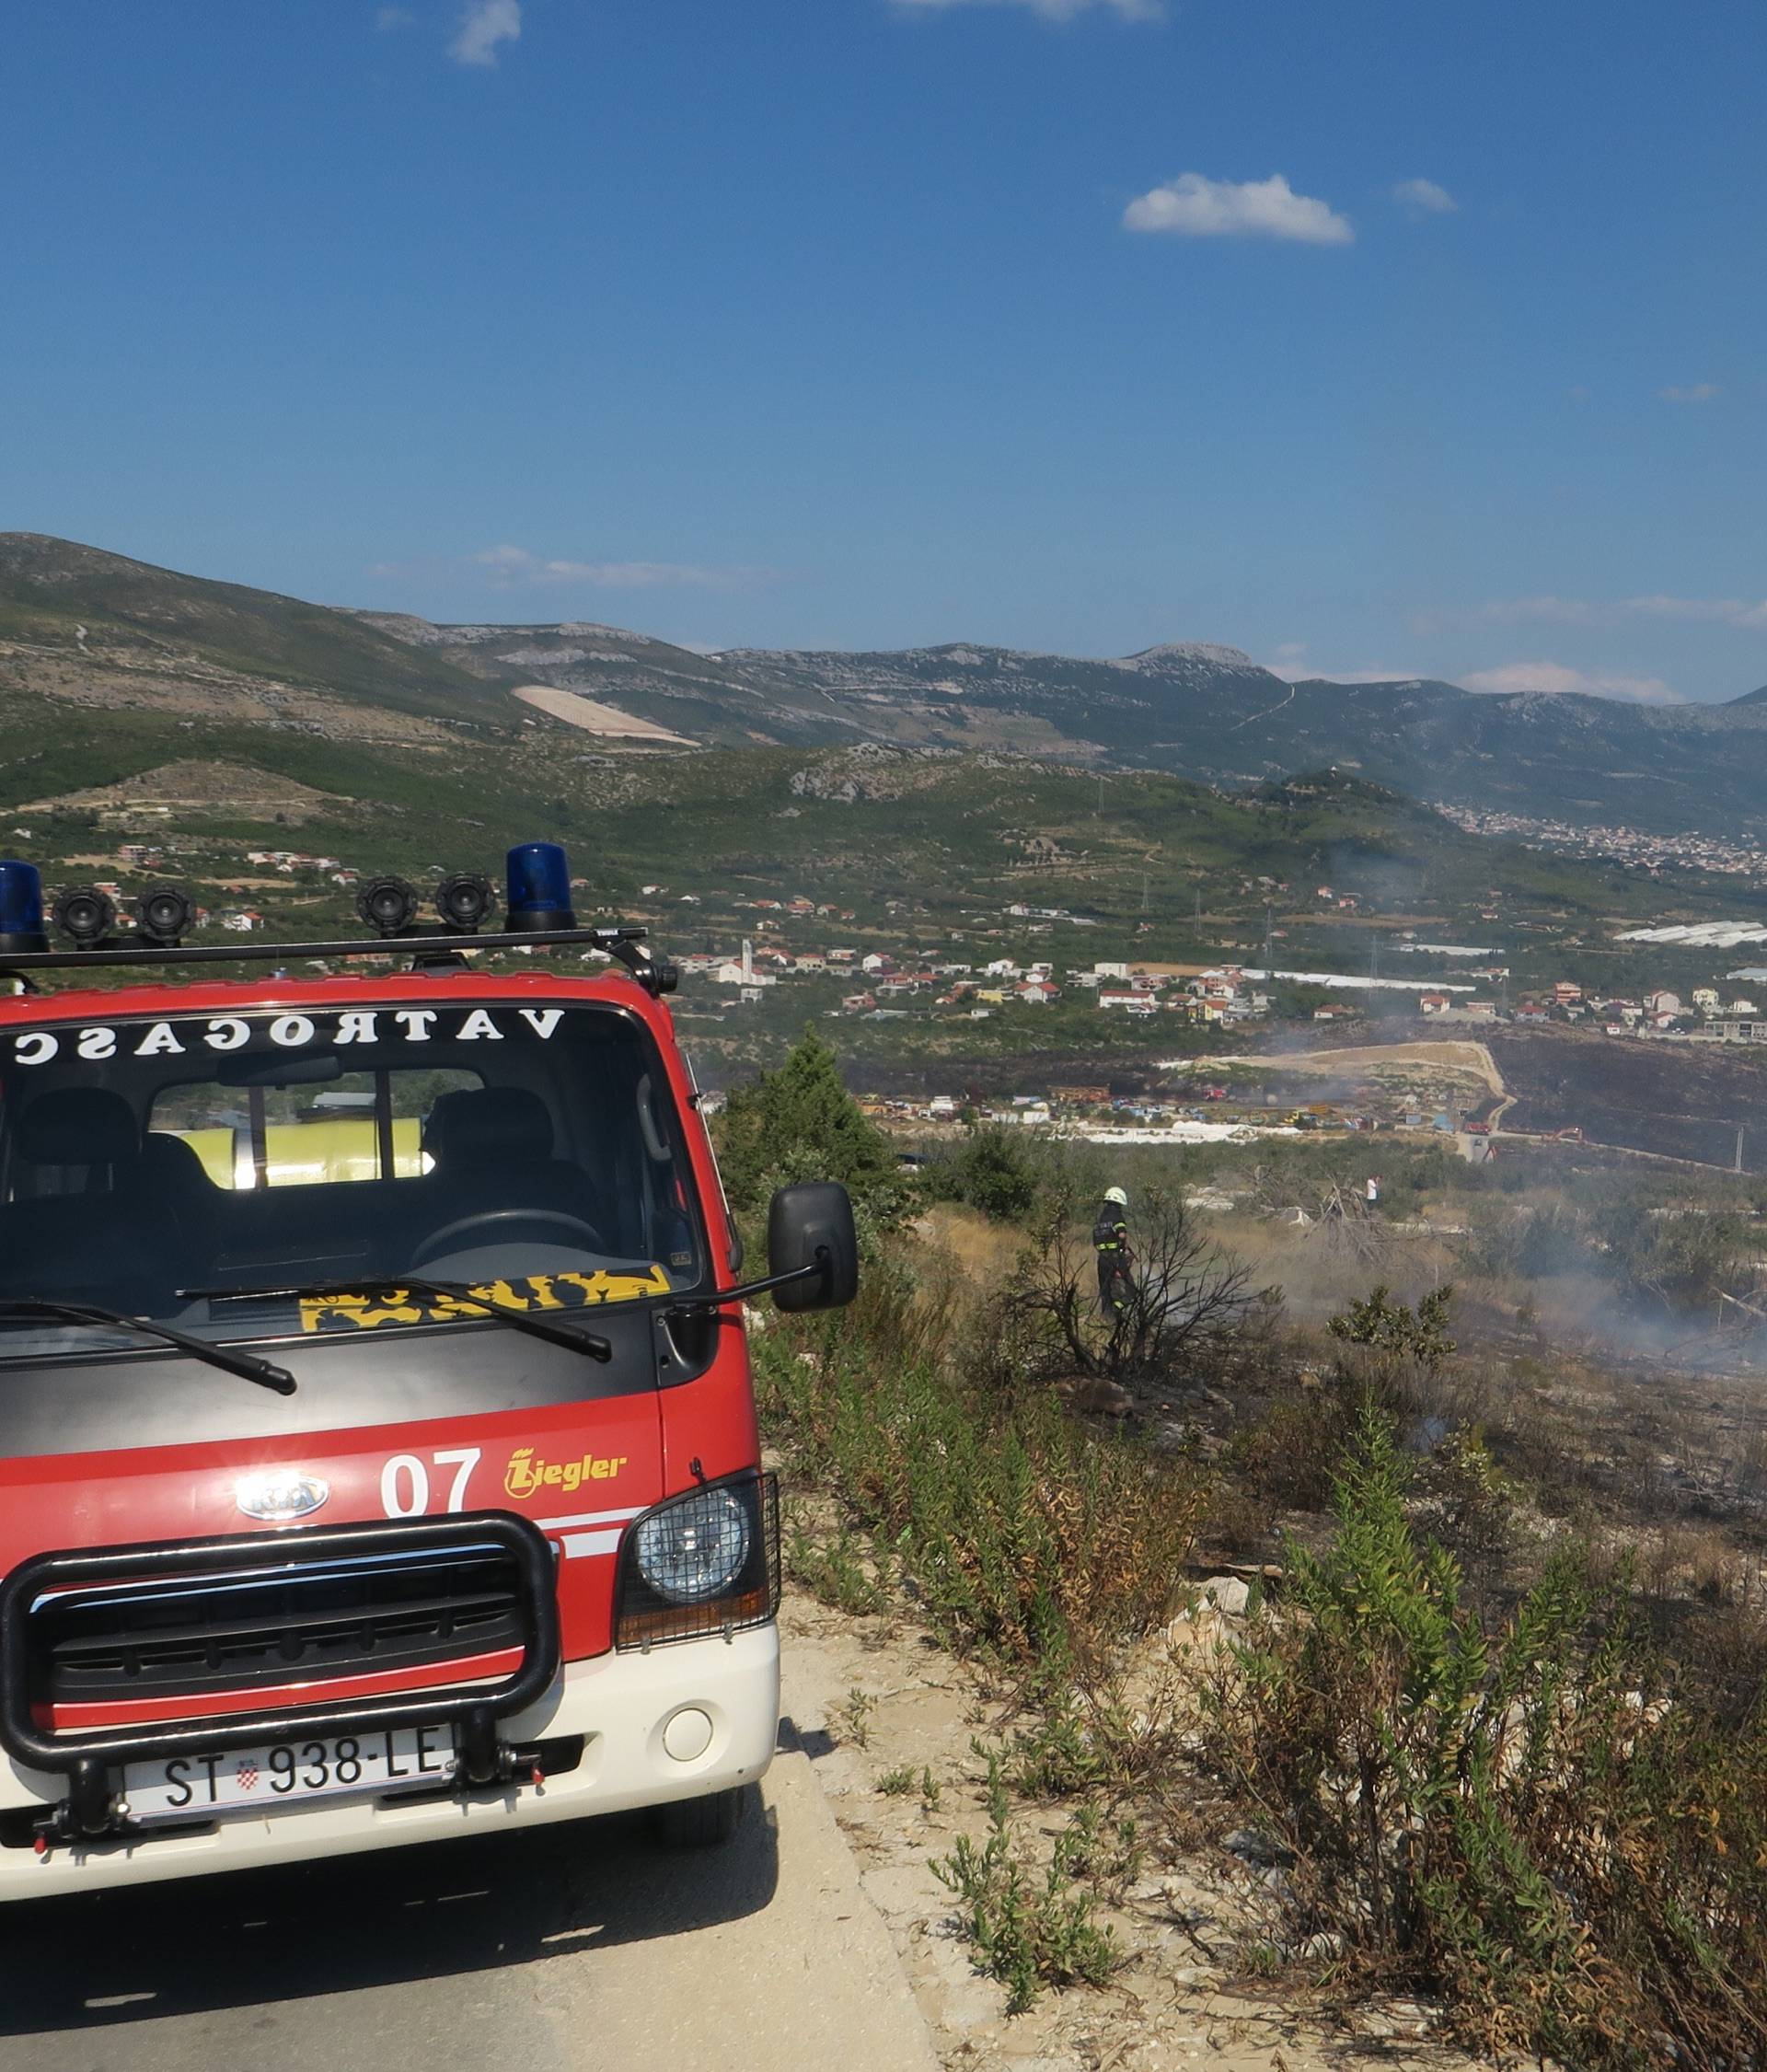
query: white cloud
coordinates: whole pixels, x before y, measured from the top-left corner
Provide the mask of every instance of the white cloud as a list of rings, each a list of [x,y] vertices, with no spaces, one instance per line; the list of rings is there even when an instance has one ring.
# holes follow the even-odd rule
[[[1275,173],[1265,180],[1241,182],[1214,180],[1195,172],[1187,172],[1134,200],[1124,213],[1123,226],[1133,231],[1195,237],[1263,237],[1322,245],[1352,243],[1355,234],[1351,224],[1322,200],[1295,193],[1283,175]]]
[[[1549,661],[1523,661],[1460,677],[1461,686],[1472,691],[1498,694],[1576,694],[1649,704],[1678,704],[1685,701],[1661,679],[1587,672]]]
[[[519,39],[522,26],[520,0],[470,0],[461,16],[458,30],[447,47],[449,56],[464,66],[494,67],[498,61],[498,45]]]
[[[1369,683],[1406,682],[1418,680],[1420,672],[1392,667],[1345,669],[1329,668],[1306,661],[1307,648],[1304,642],[1284,642],[1276,649],[1275,658],[1264,666],[1284,682],[1322,681],[1349,685]]]
[[[1741,599],[1688,598],[1658,595],[1626,599],[1627,611],[1655,617],[1755,629],[1767,629],[1767,601],[1752,603]]]
[[[1494,601],[1484,608],[1483,618],[1499,623],[1532,622],[1560,624],[1588,624],[1596,617],[1596,608],[1587,600],[1548,596]]]
[[[1713,400],[1721,393],[1718,385],[1711,382],[1703,382],[1685,387],[1669,386],[1658,391],[1659,399],[1677,404],[1703,404]]]
[[[695,588],[729,592],[759,587],[777,579],[777,572],[760,567],[695,565],[638,561],[594,561],[538,556],[523,548],[504,544],[473,555],[472,561],[488,571],[495,587],[581,587],[612,589]]]
[[[1066,21],[1096,6],[1126,20],[1155,20],[1162,17],[1165,10],[1161,0],[896,0],[897,6],[904,12],[936,10],[964,6],[1021,6],[1047,21]]]
[[[375,13],[374,26],[377,33],[387,33],[402,29],[414,26],[416,17],[407,7],[394,6],[382,6]]]
[[[1423,177],[1400,181],[1391,191],[1392,198],[1413,217],[1458,212],[1458,204],[1450,194],[1438,183]]]
[[[1767,630],[1767,601],[1754,602],[1746,599],[1686,597],[1660,594],[1629,597],[1616,603],[1548,596],[1492,601],[1484,607],[1479,616],[1491,623],[1538,623],[1568,625],[1619,624],[1631,616]]]

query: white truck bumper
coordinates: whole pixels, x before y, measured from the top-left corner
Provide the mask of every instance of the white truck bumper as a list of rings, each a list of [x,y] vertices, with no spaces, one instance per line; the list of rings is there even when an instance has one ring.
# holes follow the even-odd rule
[[[735,1634],[568,1664],[544,1699],[502,1724],[502,1738],[519,1743],[582,1735],[582,1763],[535,1786],[514,1786],[468,1798],[401,1802],[398,1799],[327,1800],[310,1807],[229,1816],[205,1831],[87,1846],[57,1846],[42,1857],[27,1846],[0,1847],[0,1902],[304,1861],[622,1811],[710,1794],[757,1779],[768,1767],[777,1737],[780,1652],[777,1625]],[[0,1756],[0,1811],[52,1803],[64,1794],[59,1780]],[[664,1746],[664,1731],[676,1715],[692,1708],[705,1714],[712,1729],[703,1753],[679,1761]]]

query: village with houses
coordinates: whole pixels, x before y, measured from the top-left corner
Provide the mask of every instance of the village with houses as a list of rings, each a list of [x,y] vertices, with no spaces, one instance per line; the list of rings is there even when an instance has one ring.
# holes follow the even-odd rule
[[[1290,931],[1265,923],[1262,962],[1217,962],[985,954],[991,938],[1052,935],[1058,927],[1094,931],[1099,919],[1064,908],[1013,901],[953,937],[942,952],[911,943],[906,901],[886,900],[883,919],[860,922],[856,909],[799,894],[772,898],[680,891],[656,881],[638,888],[647,909],[677,937],[723,915],[752,913],[751,932],[725,944],[674,954],[688,984],[717,989],[721,1007],[758,1004],[777,988],[816,987],[812,1011],[874,1022],[931,1018],[984,1023],[1007,1012],[1078,1002],[1134,1023],[1227,1030],[1282,1021],[1355,1024],[1378,1005],[1383,1021],[1409,1013],[1438,1030],[1565,1023],[1616,1037],[1767,1045],[1767,1020],[1752,991],[1711,983],[1611,995],[1565,978],[1513,989],[1511,967],[1494,947],[1421,941],[1414,930],[1401,930],[1384,945],[1386,956],[1438,962],[1456,976],[1419,980],[1386,973],[1285,967],[1275,955]],[[250,892],[353,893],[361,871],[336,855],[253,847],[240,859],[251,873],[217,885],[223,899],[198,907],[199,922],[246,934],[266,927],[266,914]],[[127,840],[114,850],[115,865],[133,876],[176,870],[180,843]],[[1319,885],[1307,903],[1333,922],[1354,919],[1364,906],[1360,897]],[[1295,903],[1289,884],[1263,877],[1242,887],[1245,895]],[[1698,929],[1623,932],[1619,942],[1700,936]],[[1754,981],[1767,999],[1767,968],[1731,971],[1730,981]],[[1712,940],[1724,948],[1764,931],[1728,930]],[[894,914],[903,923],[895,946],[878,946]],[[98,878],[97,887],[121,901],[123,882]],[[1478,909],[1481,920],[1498,921],[1499,908]],[[806,931],[830,938],[815,945],[800,940]]]
[[[1436,912],[1396,913],[1335,882],[1294,883],[1253,873],[1195,898],[1193,912],[1118,916],[1012,897],[934,919],[906,893],[845,902],[803,892],[648,879],[630,888],[621,916],[650,925],[682,973],[674,1011],[699,1051],[709,1097],[814,1023],[839,1022],[857,1091],[878,1119],[907,1139],[977,1121],[1113,1141],[1201,1141],[1316,1130],[1411,1129],[1440,1134],[1474,1163],[1492,1157],[1500,1104],[1476,1075],[1427,1063],[1472,1049],[1488,1057],[1519,1032],[1544,1030],[1580,1039],[1583,1071],[1607,1039],[1674,1052],[1767,1044],[1767,967],[1736,965],[1732,952],[1767,934],[1747,920],[1604,930],[1592,947],[1630,981],[1623,990],[1591,981],[1590,940],[1541,926],[1539,909],[1476,888]],[[81,861],[111,869],[97,884],[120,903],[142,877],[179,874],[190,881],[202,923],[230,934],[308,935],[319,913],[349,913],[364,869],[340,853],[257,845],[227,855],[211,839],[171,832],[125,840]],[[1329,1088],[1295,1073],[1296,1058],[1357,1059]],[[1586,1105],[1567,1099],[1547,1133],[1576,1134]],[[581,877],[572,883],[585,907],[600,896]],[[1551,975],[1560,956],[1577,975]]]

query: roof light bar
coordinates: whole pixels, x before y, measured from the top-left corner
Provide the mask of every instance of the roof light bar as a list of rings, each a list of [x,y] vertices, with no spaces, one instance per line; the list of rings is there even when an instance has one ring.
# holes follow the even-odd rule
[[[239,943],[168,945],[101,945],[93,951],[14,950],[0,937],[0,977],[32,969],[250,961],[285,965],[298,959],[347,959],[414,954],[427,959],[446,951],[475,952],[536,948],[536,935],[531,932],[485,934],[439,934],[400,939],[352,939],[254,943]],[[641,925],[549,930],[548,946],[576,944],[601,949],[626,967],[645,990],[654,994],[676,991],[679,974],[672,961],[653,960],[639,947],[648,933]]]
[[[35,968],[250,961],[283,965],[294,960],[397,956],[409,947],[423,968],[462,965],[463,953],[518,949],[532,952],[542,935],[550,946],[586,945],[618,962],[653,997],[677,990],[678,967],[641,949],[649,931],[641,926],[579,927],[572,905],[568,858],[560,844],[536,840],[508,851],[509,911],[502,932],[479,932],[496,908],[491,881],[478,874],[457,873],[444,879],[435,897],[441,925],[417,923],[418,893],[407,881],[387,875],[371,880],[357,893],[357,908],[375,937],[297,942],[186,944],[182,938],[196,920],[193,903],[182,886],[151,886],[137,901],[134,936],[119,941],[110,932],[116,918],[114,901],[95,887],[66,891],[54,902],[54,923],[74,940],[73,950],[52,950],[44,930],[41,877],[34,864],[0,860],[0,979]]]

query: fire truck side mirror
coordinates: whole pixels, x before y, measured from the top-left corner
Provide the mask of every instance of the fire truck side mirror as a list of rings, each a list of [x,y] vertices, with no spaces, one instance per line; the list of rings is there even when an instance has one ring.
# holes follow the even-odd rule
[[[857,1292],[859,1273],[858,1244],[850,1199],[846,1188],[837,1183],[798,1184],[779,1189],[772,1198],[768,1220],[769,1269],[774,1276],[821,1266],[822,1274],[774,1290],[775,1302],[783,1311],[803,1312],[839,1307],[850,1302]]]

